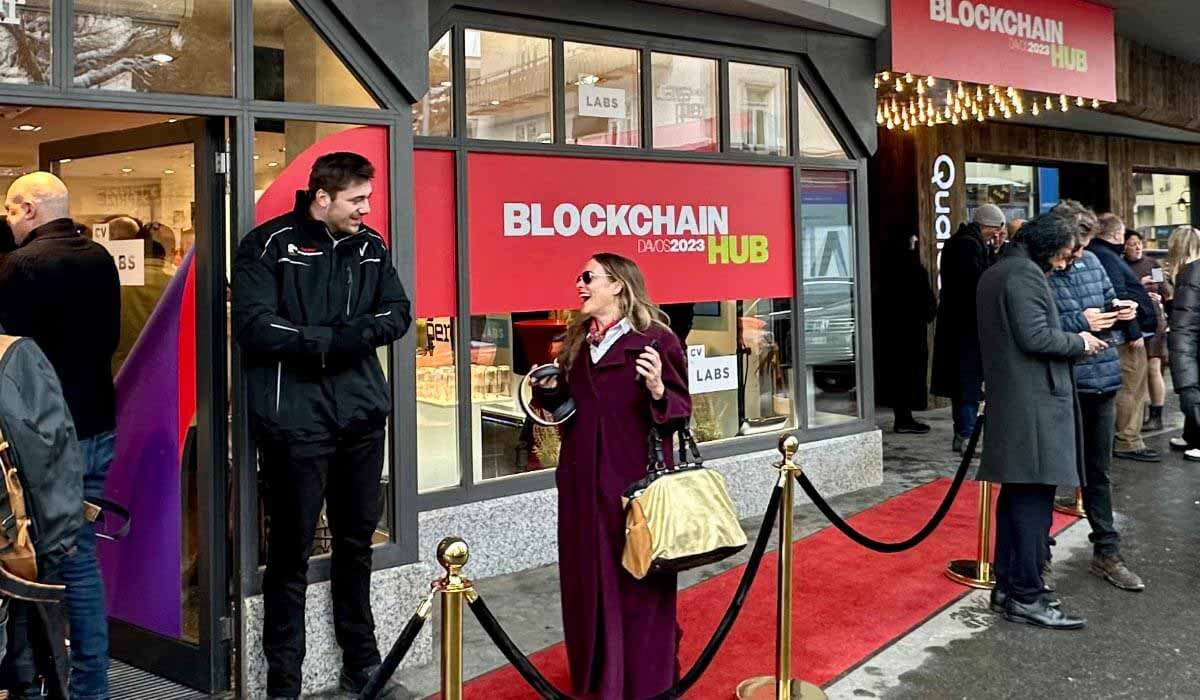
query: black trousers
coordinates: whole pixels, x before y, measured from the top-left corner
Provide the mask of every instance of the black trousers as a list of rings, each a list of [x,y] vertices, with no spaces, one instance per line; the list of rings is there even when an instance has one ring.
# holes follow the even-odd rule
[[[996,533],[994,563],[997,588],[1021,603],[1033,603],[1042,596],[1042,566],[1046,556],[1047,535],[1051,524],[1056,489],[1054,485],[1034,484],[1002,484],[996,510]]]
[[[1113,524],[1111,477],[1113,444],[1115,433],[1116,405],[1115,394],[1079,394],[1083,433],[1083,456],[1086,484],[1083,488],[1083,501],[1091,529],[1090,540],[1093,544],[1095,554],[1099,556],[1118,555],[1120,537]]]
[[[267,691],[272,696],[300,696],[301,672],[305,651],[305,602],[308,562],[323,500],[332,541],[331,584],[335,637],[342,650],[344,666],[355,671],[380,662],[370,604],[371,541],[381,514],[380,481],[384,450],[384,430],[380,429],[364,433],[340,434],[332,441],[284,444],[269,442],[259,448],[267,480],[267,508],[269,519],[266,569],[263,582],[264,606],[263,646],[268,666]]]

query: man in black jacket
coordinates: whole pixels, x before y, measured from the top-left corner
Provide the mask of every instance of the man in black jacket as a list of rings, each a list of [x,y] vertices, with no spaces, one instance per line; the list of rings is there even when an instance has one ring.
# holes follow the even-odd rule
[[[1147,392],[1147,357],[1143,335],[1155,333],[1157,323],[1153,303],[1136,275],[1124,260],[1124,222],[1113,213],[1101,215],[1098,222],[1099,233],[1087,246],[1099,259],[1112,282],[1117,299],[1136,301],[1138,309],[1136,319],[1129,321],[1124,329],[1125,342],[1118,346],[1122,375],[1122,385],[1116,399],[1116,434],[1114,456],[1144,462],[1160,462],[1161,458],[1157,451],[1147,447],[1141,436],[1143,405]]]
[[[997,247],[996,242],[1005,230],[1005,216],[995,204],[986,204],[975,210],[972,223],[963,225],[946,243],[940,258],[940,298],[936,321],[931,393],[951,399],[954,433],[952,449],[959,454],[972,432],[980,401],[983,396],[983,364],[976,318],[976,291],[981,276],[992,263]]]
[[[65,399],[74,421],[84,459],[84,497],[102,497],[105,480],[115,452],[115,394],[110,367],[120,334],[120,290],[118,272],[110,254],[103,247],[81,236],[69,214],[69,193],[63,181],[48,172],[36,172],[16,179],[7,192],[6,217],[18,249],[6,255],[0,268],[0,324],[9,334],[31,337],[44,352],[60,379]],[[104,590],[96,557],[96,538],[91,525],[85,522],[77,535],[75,553],[64,559],[59,572],[66,586],[65,598],[71,645],[70,697],[86,700],[108,699],[108,626]]]
[[[402,337],[411,323],[410,306],[382,237],[362,222],[369,211],[374,167],[359,154],[343,152],[324,155],[313,164],[307,191],[298,191],[294,210],[258,226],[242,240],[235,259],[232,279],[234,329],[244,352],[253,428],[268,489],[267,505],[270,521],[264,582],[264,649],[268,665],[267,691],[271,697],[294,698],[301,694],[301,670],[305,649],[304,610],[308,559],[323,500],[332,537],[331,583],[336,637],[344,655],[339,684],[343,690],[359,694],[380,661],[370,604],[371,544],[381,514],[380,479],[383,463],[385,426],[392,398],[375,350]],[[397,695],[403,691],[394,683],[382,697]]]

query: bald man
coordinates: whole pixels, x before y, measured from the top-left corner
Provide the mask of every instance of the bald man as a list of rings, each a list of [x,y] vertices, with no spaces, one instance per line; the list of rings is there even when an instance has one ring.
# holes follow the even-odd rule
[[[69,214],[69,193],[64,183],[51,173],[37,172],[18,178],[9,188],[5,202],[6,218],[18,248],[0,262],[0,324],[8,334],[32,337],[38,344],[58,373],[84,456],[84,497],[101,497],[115,445],[115,395],[110,367],[120,334],[120,289],[117,268],[105,248],[81,236]],[[66,586],[65,600],[70,628],[71,653],[70,696],[73,700],[107,699],[108,641],[104,591],[96,559],[96,539],[90,524],[85,523],[77,535],[75,552],[64,560],[59,573]]]

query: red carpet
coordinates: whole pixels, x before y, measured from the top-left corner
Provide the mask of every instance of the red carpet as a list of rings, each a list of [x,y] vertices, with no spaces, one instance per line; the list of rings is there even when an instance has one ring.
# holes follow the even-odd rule
[[[903,553],[887,555],[866,551],[830,526],[795,543],[794,675],[821,686],[827,683],[967,593],[967,589],[948,580],[942,572],[948,560],[975,557],[978,485],[967,481],[942,525],[922,544]],[[738,683],[749,677],[774,674],[776,552],[767,553],[741,615],[708,672],[686,696],[690,700],[731,699]],[[741,566],[680,592],[678,610],[684,634],[680,654],[685,671],[708,641],[739,581]],[[892,498],[851,518],[850,522],[859,530],[877,539],[899,540],[912,534],[931,516],[949,486],[950,479],[940,479]],[[538,697],[509,666],[471,680],[463,689],[468,700],[530,700]],[[558,644],[532,655],[533,662],[553,684],[570,692],[564,645]],[[1055,513],[1054,532],[1074,522],[1074,518]],[[504,610],[493,610],[503,625]]]

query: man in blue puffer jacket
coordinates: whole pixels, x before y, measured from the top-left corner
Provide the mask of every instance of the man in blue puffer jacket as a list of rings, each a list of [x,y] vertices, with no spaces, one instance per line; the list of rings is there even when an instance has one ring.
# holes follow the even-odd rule
[[[1116,346],[1122,339],[1113,338],[1113,334],[1122,334],[1122,330],[1112,328],[1135,314],[1134,309],[1106,312],[1116,298],[1113,285],[1100,260],[1091,252],[1085,249],[1095,229],[1096,215],[1080,207],[1076,210],[1058,206],[1053,213],[1081,222],[1073,262],[1064,269],[1050,275],[1049,282],[1060,317],[1063,331],[1074,333],[1089,331],[1109,342],[1109,348],[1076,361],[1074,375],[1083,428],[1082,437],[1085,478],[1083,501],[1092,532],[1089,536],[1095,550],[1089,571],[1123,590],[1139,591],[1145,589],[1142,580],[1125,565],[1119,550],[1120,535],[1114,528],[1110,479],[1116,414],[1115,397],[1122,384],[1121,365]]]

